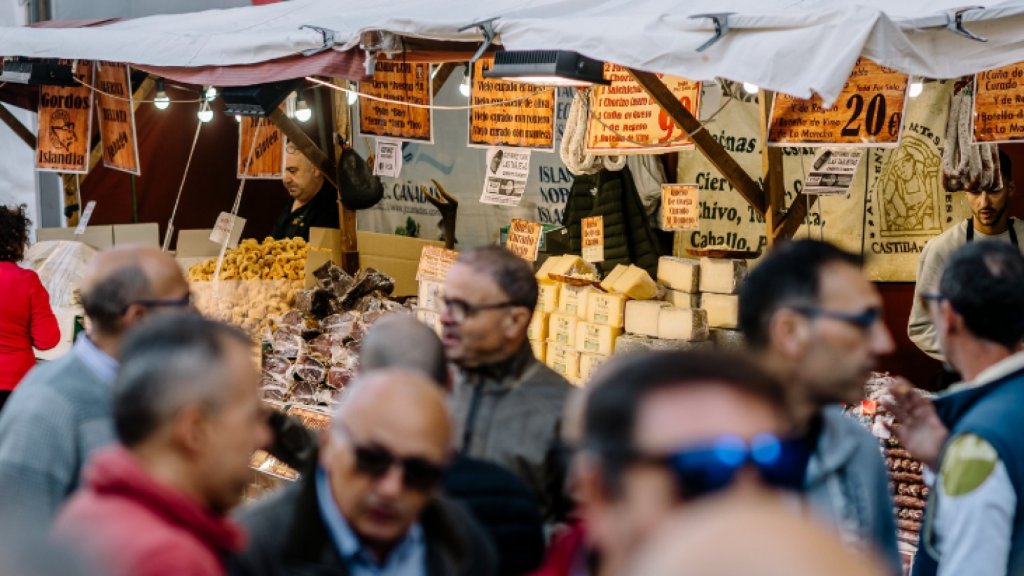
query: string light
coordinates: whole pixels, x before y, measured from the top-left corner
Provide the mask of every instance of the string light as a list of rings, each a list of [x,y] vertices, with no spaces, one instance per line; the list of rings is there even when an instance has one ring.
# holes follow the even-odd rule
[[[306,122],[310,120],[312,116],[312,111],[308,106],[302,92],[298,92],[296,104],[295,117],[299,122]]]
[[[352,91],[347,93],[348,103],[350,106],[355,105],[358,100],[357,90],[353,83],[349,83],[349,86]]]
[[[469,71],[469,67],[467,65],[464,77],[459,87],[460,92],[463,96],[468,98],[471,93],[471,87]]]
[[[163,77],[156,80],[157,91],[153,102],[155,107],[160,110],[165,110],[169,107],[171,102],[165,91],[164,81]]]
[[[749,94],[756,94],[759,92],[759,88],[756,84],[750,83],[743,83],[743,87],[745,91]]]
[[[914,98],[918,97],[923,91],[923,83],[920,81],[915,81],[910,84],[909,91],[909,97]]]
[[[207,102],[200,103],[200,108],[197,115],[200,121],[204,123],[208,123],[212,121],[214,115],[212,110]]]
[[[216,88],[212,85],[206,87],[205,92],[205,96],[207,101],[213,101],[218,96],[218,92]]]

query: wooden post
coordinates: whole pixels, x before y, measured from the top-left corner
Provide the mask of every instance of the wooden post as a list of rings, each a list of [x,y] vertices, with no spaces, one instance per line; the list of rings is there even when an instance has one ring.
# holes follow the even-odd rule
[[[762,153],[762,172],[763,186],[767,202],[765,214],[766,228],[766,235],[769,249],[773,247],[776,238],[775,231],[782,223],[785,213],[785,186],[783,156],[781,148],[767,146],[770,117],[774,93],[761,89],[759,95],[760,128]]]
[[[339,219],[341,234],[343,269],[354,274],[359,268],[359,259],[356,212],[348,209],[339,203]],[[333,132],[339,135],[351,144],[353,133],[351,122],[351,107],[348,102],[348,93],[331,90],[332,117],[334,123]],[[342,150],[335,140],[334,157],[339,163]],[[337,85],[347,84],[347,80],[333,79],[332,82]]]
[[[432,81],[432,93],[435,98],[436,96],[452,74],[457,65],[456,63],[449,62],[439,65]],[[470,64],[466,63],[468,67]]]
[[[741,196],[761,215],[765,215],[766,209],[765,193],[761,186],[749,176],[719,143],[703,128],[701,123],[682,105],[660,79],[652,73],[631,69],[627,69],[632,76],[659,106],[684,130],[689,134],[696,147],[732,185]]]
[[[26,127],[2,104],[0,104],[0,119],[28,146],[34,151],[37,149],[37,140],[35,135]]]
[[[801,193],[792,203],[788,212],[785,216],[781,223],[774,231],[774,235],[776,240],[792,238],[799,228],[804,222],[808,214],[808,202],[812,208],[818,199],[818,195],[812,195],[807,198],[803,198]]]

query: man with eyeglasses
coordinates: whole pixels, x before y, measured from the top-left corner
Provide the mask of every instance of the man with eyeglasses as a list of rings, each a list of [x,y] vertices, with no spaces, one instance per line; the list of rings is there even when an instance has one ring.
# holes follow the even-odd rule
[[[835,528],[849,546],[873,548],[883,554],[896,574],[901,564],[897,546],[893,504],[878,441],[857,422],[843,415],[840,404],[858,404],[864,397],[865,385],[880,356],[893,352],[894,343],[881,318],[883,300],[861,270],[861,259],[824,242],[800,240],[773,249],[749,275],[740,293],[739,326],[752,353],[767,372],[784,384],[787,407],[796,432],[815,448],[806,468],[804,487],[810,507]]]
[[[914,299],[908,325],[908,336],[923,352],[940,361],[945,361],[937,339],[936,329],[926,307],[921,304],[919,295],[937,285],[948,260],[957,249],[976,240],[993,240],[1006,242],[1024,253],[1019,237],[1024,237],[1024,221],[1011,217],[1008,212],[1010,200],[1015,192],[1015,185],[1012,181],[1012,168],[1009,156],[999,151],[999,176],[990,189],[979,189],[962,192],[972,213],[971,217],[947,230],[927,243],[919,258]],[[952,383],[946,378],[945,384]]]
[[[588,386],[583,417],[583,439],[574,461],[574,484],[588,541],[594,544],[594,554],[585,554],[586,547],[579,547],[558,575],[629,575],[627,564],[634,553],[662,528],[667,518],[707,497],[729,493],[759,492],[772,488],[791,493],[800,488],[809,451],[801,440],[789,440],[784,398],[780,386],[748,360],[716,351],[686,352],[645,352],[614,358],[600,368]]]
[[[903,381],[890,388],[892,399],[882,399],[901,424],[893,430],[903,446],[938,474],[926,473],[925,478],[932,485],[913,573],[917,576],[939,575],[1004,576],[1024,573],[1024,444],[1024,356],[1021,343],[1024,335],[1024,258],[1016,248],[993,240],[968,244],[952,254],[938,284],[923,289],[920,303],[932,317],[943,356],[965,378],[930,403]]]
[[[501,246],[490,246],[464,252],[450,269],[445,284],[441,321],[443,325],[442,340],[448,360],[458,369],[451,401],[455,423],[454,444],[462,454],[496,463],[518,474],[532,489],[541,503],[546,522],[556,522],[564,516],[568,503],[565,493],[565,463],[559,433],[566,397],[573,388],[566,380],[535,358],[527,338],[527,331],[538,296],[538,286],[531,266]]]
[[[444,396],[438,385],[418,371],[384,369],[358,376],[350,385],[351,392],[320,438],[318,465],[298,482],[241,512],[239,519],[252,533],[248,548],[234,561],[233,573],[242,576],[278,576],[302,574],[343,574],[351,576],[495,576],[496,568],[492,546],[463,509],[438,497],[441,481],[449,461],[451,428]]]
[[[169,255],[154,247],[114,247],[96,255],[89,264],[79,286],[80,297],[87,321],[86,331],[79,336],[69,353],[54,361],[35,367],[17,388],[0,418],[0,495],[0,524],[17,526],[21,529],[47,530],[62,503],[79,486],[82,467],[95,450],[115,442],[111,392],[119,365],[120,346],[125,334],[155,313],[190,308],[189,286],[176,262]]]

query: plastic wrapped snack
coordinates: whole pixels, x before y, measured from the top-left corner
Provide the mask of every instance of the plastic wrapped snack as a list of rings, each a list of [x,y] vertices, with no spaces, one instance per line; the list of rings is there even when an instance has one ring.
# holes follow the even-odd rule
[[[329,313],[332,296],[329,291],[319,288],[315,288],[308,290],[300,290],[296,292],[295,308],[304,313],[316,316],[323,316]]]
[[[304,351],[306,346],[304,341],[299,335],[287,330],[278,330],[271,338],[271,345],[275,354],[289,358],[296,358]]]
[[[327,291],[334,297],[342,297],[348,290],[353,282],[353,278],[333,262],[328,262],[313,272],[320,288]]]
[[[335,352],[333,351],[343,349],[344,339],[340,337],[328,333],[324,333],[309,341],[308,345],[310,353],[326,360],[330,360]]]
[[[77,307],[75,293],[88,263],[97,252],[97,250],[80,242],[68,241],[43,241],[33,245],[26,251],[22,266],[36,272],[49,295],[52,309]]]
[[[293,375],[304,382],[309,383],[315,386],[320,384],[325,380],[327,373],[327,369],[323,363],[309,355],[304,355],[296,360],[292,367]]]
[[[394,279],[387,275],[373,268],[365,268],[358,273],[351,286],[342,298],[341,305],[348,310],[354,307],[359,300],[375,291],[379,291],[386,295],[392,294],[394,287]]]
[[[324,332],[343,339],[344,340],[349,340],[356,337],[360,337],[363,332],[362,324],[360,315],[352,312],[348,312],[341,314],[328,316],[321,321],[321,327]]]
[[[350,380],[351,381],[355,375],[354,369],[343,366],[332,366],[328,372],[327,378],[325,383],[330,388],[336,390],[343,390]]]

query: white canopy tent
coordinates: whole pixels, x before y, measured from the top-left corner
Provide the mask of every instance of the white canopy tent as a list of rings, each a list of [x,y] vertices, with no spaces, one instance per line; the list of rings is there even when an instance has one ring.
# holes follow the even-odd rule
[[[261,63],[328,46],[339,51],[401,47],[400,38],[458,43],[451,48],[474,48],[483,39],[479,28],[458,29],[493,17],[498,44],[509,50],[563,49],[633,68],[702,80],[723,77],[802,97],[817,93],[830,102],[839,94],[857,57],[863,55],[881,64],[925,77],[950,78],[1023,61],[1024,0],[1010,0],[967,11],[962,16],[964,27],[989,41],[976,41],[946,29],[963,0],[860,0],[527,0],[514,7],[480,0],[388,0],[364,4],[348,0],[295,0],[271,5],[142,18],[91,28],[0,28],[0,54],[15,56],[107,60],[154,67],[230,66]],[[713,19],[695,16],[710,13],[733,13],[721,21],[732,30],[703,53],[696,50],[716,33]]]

